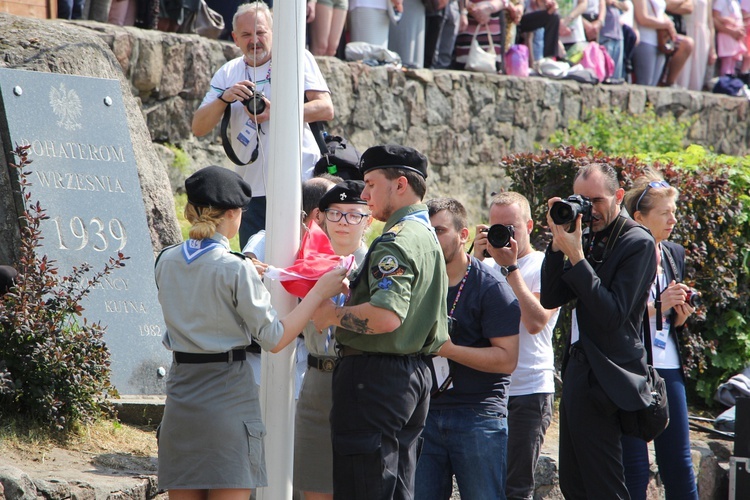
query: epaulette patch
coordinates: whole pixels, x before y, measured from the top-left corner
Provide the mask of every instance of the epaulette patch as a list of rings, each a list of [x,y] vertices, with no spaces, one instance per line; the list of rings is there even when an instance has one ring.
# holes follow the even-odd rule
[[[248,257],[244,254],[240,252],[232,251],[230,249],[230,253],[244,260],[248,259]]]

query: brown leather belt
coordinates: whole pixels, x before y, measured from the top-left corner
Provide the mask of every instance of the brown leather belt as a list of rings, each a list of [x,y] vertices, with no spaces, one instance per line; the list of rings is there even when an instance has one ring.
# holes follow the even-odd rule
[[[307,363],[308,367],[315,368],[323,372],[331,372],[334,370],[336,358],[326,357],[317,357],[311,354],[308,354]]]

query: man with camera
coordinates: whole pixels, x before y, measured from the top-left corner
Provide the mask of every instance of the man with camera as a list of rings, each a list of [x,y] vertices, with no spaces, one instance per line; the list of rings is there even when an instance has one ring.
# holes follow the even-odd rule
[[[529,239],[534,225],[528,200],[521,193],[505,192],[495,195],[490,204],[489,217],[490,226],[478,225],[474,245],[474,256],[480,260],[490,256],[494,261],[494,268],[499,271],[517,298],[521,309],[518,365],[513,373],[508,392],[508,456],[513,458],[508,463],[508,471],[505,491],[508,499],[533,499],[535,486],[534,474],[546,431],[551,422],[553,409],[555,367],[552,340],[552,335],[559,313],[559,308],[546,309],[540,304],[541,274],[544,253],[534,250]]]
[[[452,477],[454,473],[462,499],[505,499],[507,427],[507,388],[518,357],[518,329],[520,314],[518,303],[508,286],[502,283],[492,269],[466,253],[465,248],[469,233],[465,208],[456,199],[440,198],[427,203],[431,223],[434,228],[443,253],[449,284],[447,304],[452,344],[447,344],[432,361],[436,378],[431,395],[429,412],[422,436],[424,444],[417,466],[415,500],[449,499],[452,491]]]
[[[243,214],[240,230],[240,247],[244,246],[249,237],[265,227],[266,197],[266,186],[268,175],[269,143],[269,125],[271,102],[272,13],[266,4],[261,1],[240,5],[234,17],[232,37],[244,55],[225,63],[212,77],[211,86],[194,116],[192,124],[193,133],[199,137],[210,133],[225,115],[229,125],[227,135],[222,137],[227,153],[232,161],[243,166],[240,172],[252,188],[253,197]],[[333,119],[334,111],[328,87],[312,54],[304,51],[304,86],[305,96],[301,175],[303,180],[311,178],[314,165],[320,156],[320,151],[308,123]],[[229,106],[229,114],[224,113]]]
[[[648,231],[621,213],[624,190],[620,188],[616,171],[610,165],[593,163],[580,168],[573,181],[575,195],[565,200],[550,198],[547,219],[553,238],[547,249],[542,271],[541,303],[545,308],[559,307],[575,299],[569,348],[563,363],[563,387],[560,411],[559,475],[561,491],[567,499],[605,498],[630,498],[625,483],[622,460],[620,412],[634,412],[650,405],[652,398],[647,379],[646,353],[640,335],[648,294],[656,272],[655,241]],[[589,226],[586,232],[581,231],[584,221]]]

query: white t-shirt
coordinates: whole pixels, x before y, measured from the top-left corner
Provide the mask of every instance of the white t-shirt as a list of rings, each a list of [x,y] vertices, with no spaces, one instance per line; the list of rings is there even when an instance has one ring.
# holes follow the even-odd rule
[[[651,345],[653,364],[654,368],[671,369],[680,369],[680,363],[677,344],[673,336],[669,335],[671,309],[662,312],[663,319],[662,324],[662,333],[660,336],[656,329],[656,315],[650,318],[650,329]],[[656,297],[656,286],[660,286],[663,290],[666,277],[663,271],[657,278],[651,288],[649,302],[654,301]]]
[[[574,43],[585,41],[585,34],[581,17],[580,15],[571,21],[571,25],[567,26],[571,29],[572,33],[567,36],[560,36],[560,41],[565,44]],[[576,0],[561,0],[558,2],[559,6],[559,14],[562,19],[573,11],[577,7],[578,1]]]
[[[660,20],[664,18],[666,7],[666,0],[645,0],[648,6],[647,9],[656,19]],[[639,26],[640,38],[640,43],[643,43],[654,46],[658,45],[656,30],[655,28],[650,28],[643,26]]]
[[[388,8],[386,3],[392,0],[349,0],[348,7],[350,11],[360,7],[364,8],[368,8],[385,10]]]
[[[519,331],[519,354],[517,366],[512,374],[508,395],[515,396],[539,393],[554,393],[554,360],[552,340],[552,335],[559,313],[559,308],[550,318],[544,328],[536,335],[530,334],[521,320]],[[544,252],[534,251],[518,260],[519,271],[526,285],[532,293],[540,293],[541,287],[541,269],[545,256]],[[499,270],[500,266],[494,263],[494,267]]]
[[[225,63],[214,75],[211,81],[211,86],[201,104],[203,106],[216,100],[222,92],[239,81],[248,80],[256,83],[256,89],[261,90],[268,100],[273,103],[271,95],[271,72],[272,60],[258,67],[251,67],[245,63],[242,56]],[[256,125],[248,116],[242,103],[236,101],[232,105],[232,112],[227,133],[230,138],[235,154],[243,163],[249,160],[256,145]],[[270,152],[270,122],[262,123],[257,161],[243,167],[238,167],[238,171],[245,181],[249,183],[254,197],[265,196],[268,177],[268,163]],[[320,150],[315,140],[309,125],[305,123],[303,133],[301,175],[303,181],[312,177],[314,165],[320,157]],[[312,54],[305,49],[304,56],[304,90],[330,92],[323,76]]]

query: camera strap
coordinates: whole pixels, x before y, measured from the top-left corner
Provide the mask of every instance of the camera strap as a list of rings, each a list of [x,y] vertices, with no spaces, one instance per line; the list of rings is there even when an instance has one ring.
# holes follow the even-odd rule
[[[244,163],[238,158],[233,149],[229,138],[227,132],[231,116],[231,103],[225,107],[222,119],[221,126],[221,132],[222,145],[226,155],[232,162],[239,166],[247,165],[256,161],[258,157],[259,149],[259,134],[262,132],[260,123],[257,125],[256,138],[256,144],[249,161]]]
[[[620,237],[631,228],[638,225],[636,222],[629,218],[620,215],[613,224],[613,228],[608,235],[603,236],[601,240],[594,245],[595,233],[587,233],[589,239],[584,246],[589,248],[585,258],[595,265],[591,266],[596,270],[604,263],[614,249]],[[594,252],[603,249],[600,259],[594,256]]]
[[[667,246],[662,246],[662,254],[666,256],[668,261],[669,261],[670,267],[673,273],[673,277],[676,283],[680,283],[682,280],[682,278],[679,274],[676,264],[672,255]]]

